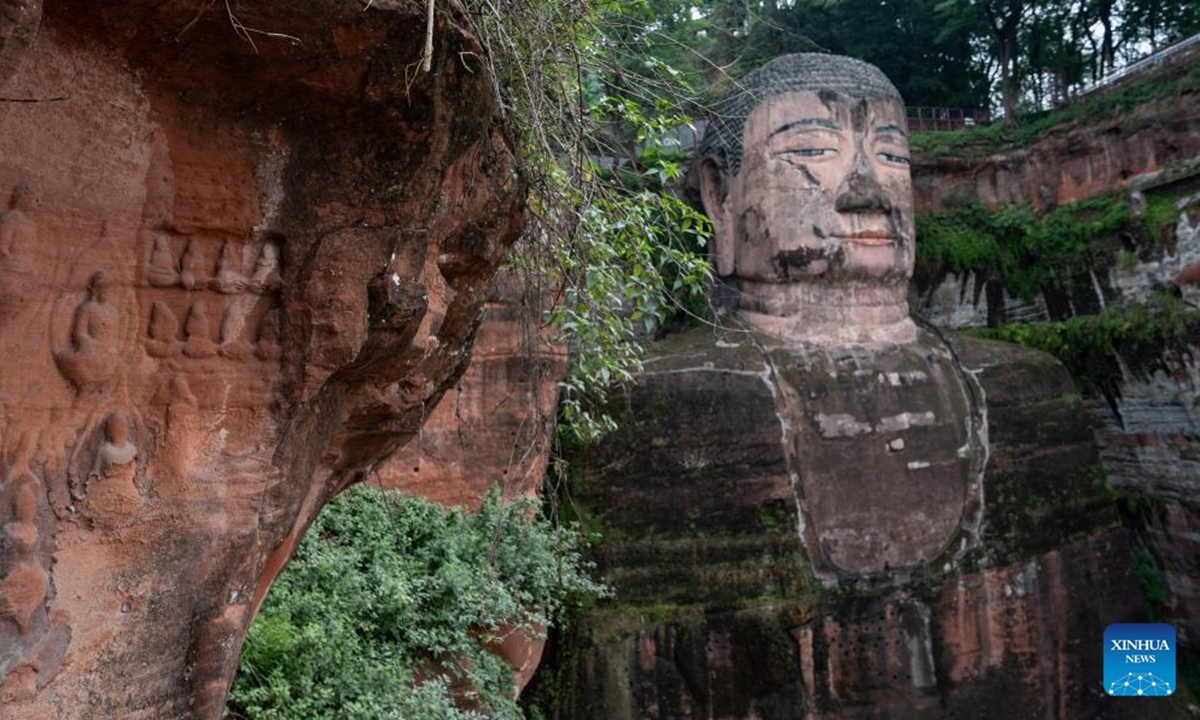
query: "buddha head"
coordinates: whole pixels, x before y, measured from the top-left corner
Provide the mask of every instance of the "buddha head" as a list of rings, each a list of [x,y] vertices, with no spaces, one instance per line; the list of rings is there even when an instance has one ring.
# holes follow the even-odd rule
[[[106,442],[118,447],[123,447],[129,442],[129,425],[127,420],[123,415],[113,412],[108,415],[104,422],[104,431]]]
[[[34,210],[38,203],[38,200],[31,184],[28,180],[21,180],[14,188],[11,195],[9,205],[10,209],[28,212]]]
[[[88,283],[89,298],[99,303],[105,303],[108,299],[109,283],[106,272],[102,269],[97,269],[90,277]]]
[[[914,224],[905,107],[896,89],[876,67],[851,58],[819,54],[800,54],[779,57],[746,77],[737,91],[722,103],[707,130],[701,149],[701,196],[715,233],[713,251],[717,273],[731,280],[740,291],[739,311],[776,319],[792,334],[901,323],[911,327],[905,298],[914,258]]]

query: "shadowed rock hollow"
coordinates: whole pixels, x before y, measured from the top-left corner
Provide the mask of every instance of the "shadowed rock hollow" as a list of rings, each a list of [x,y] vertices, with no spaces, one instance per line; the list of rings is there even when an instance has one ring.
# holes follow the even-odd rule
[[[5,718],[218,718],[250,617],[310,520],[331,495],[369,473],[414,437],[443,394],[463,373],[496,266],[521,229],[524,196],[478,40],[465,27],[461,7],[439,2],[431,73],[417,68],[425,36],[424,6],[393,2],[157,3],[9,2],[0,8],[0,326],[0,528],[0,700]]]

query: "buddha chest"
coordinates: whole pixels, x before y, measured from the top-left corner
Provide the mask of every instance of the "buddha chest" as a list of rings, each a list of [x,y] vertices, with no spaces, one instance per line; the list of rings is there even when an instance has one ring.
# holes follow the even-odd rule
[[[915,343],[881,348],[774,347],[762,342],[774,381],[776,410],[782,426],[782,443],[801,515],[801,534],[815,571],[822,575],[866,575],[922,564],[951,549],[963,525],[977,522],[985,448],[985,431],[976,383],[957,363],[952,350],[934,335],[922,332]]]

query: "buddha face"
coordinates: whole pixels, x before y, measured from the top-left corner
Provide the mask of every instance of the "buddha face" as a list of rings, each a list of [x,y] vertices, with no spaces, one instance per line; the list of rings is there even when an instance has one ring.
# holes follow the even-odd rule
[[[752,111],[744,126],[742,167],[736,176],[726,177],[711,163],[706,164],[702,178],[705,204],[716,230],[715,249],[718,274],[764,283],[818,282],[836,285],[839,280],[902,285],[912,274],[914,245],[913,205],[904,106],[896,98],[854,98],[832,91],[786,93],[767,98]]]

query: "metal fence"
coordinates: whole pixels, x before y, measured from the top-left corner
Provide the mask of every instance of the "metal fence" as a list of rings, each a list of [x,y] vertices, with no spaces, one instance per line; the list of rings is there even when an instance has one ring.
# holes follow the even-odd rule
[[[958,108],[927,106],[909,106],[907,110],[909,132],[923,132],[945,130],[952,130],[989,124],[992,120],[990,110],[978,108]]]

